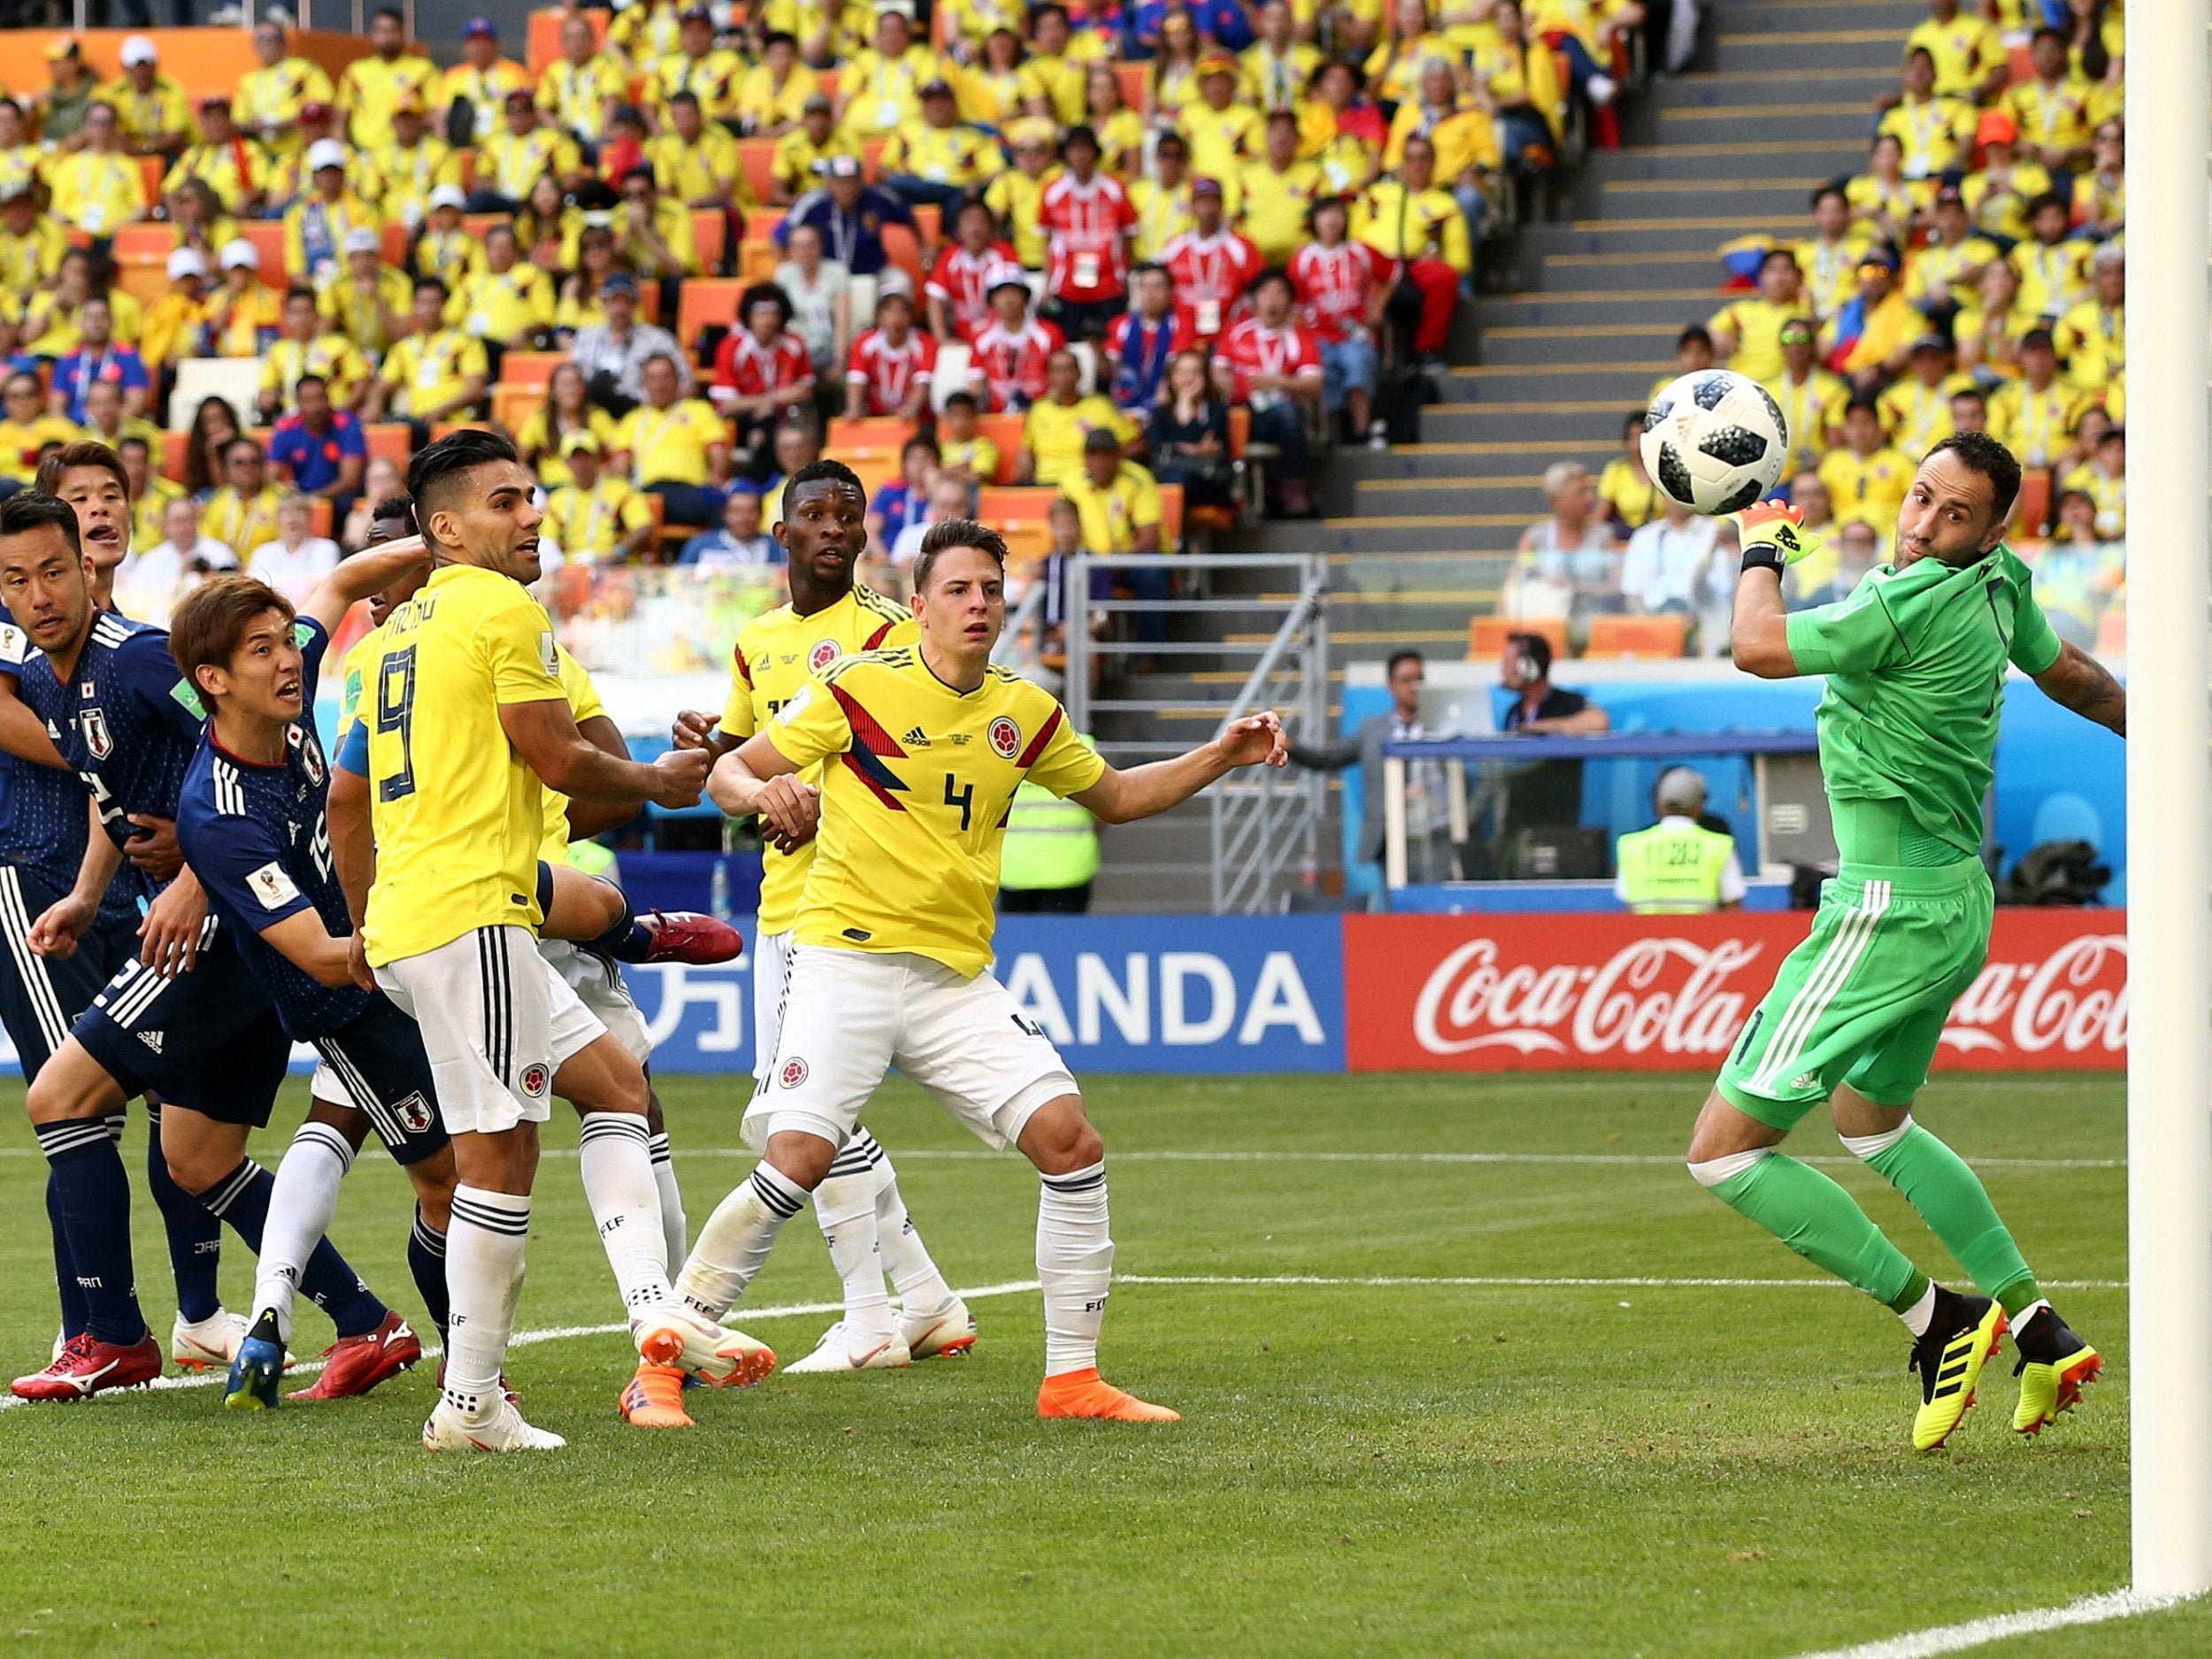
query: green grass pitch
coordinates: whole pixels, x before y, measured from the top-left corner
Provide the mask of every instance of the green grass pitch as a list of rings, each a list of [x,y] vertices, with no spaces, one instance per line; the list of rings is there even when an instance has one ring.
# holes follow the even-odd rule
[[[969,1360],[692,1396],[700,1427],[675,1434],[630,1430],[613,1409],[631,1359],[570,1156],[549,1156],[541,1174],[521,1328],[603,1327],[518,1348],[511,1370],[532,1419],[569,1437],[564,1454],[433,1459],[414,1444],[432,1391],[426,1366],[357,1402],[229,1415],[205,1386],[0,1413],[0,1652],[31,1654],[607,1655],[752,1651],[852,1655],[1487,1655],[1772,1659],[2115,1588],[2128,1578],[2124,1108],[2117,1078],[1943,1080],[1923,1100],[1923,1119],[1978,1163],[2032,1261],[2111,1365],[2080,1411],[2033,1443],[2010,1434],[2010,1348],[1949,1452],[1919,1459],[1906,1441],[1916,1392],[1900,1327],[1698,1191],[1677,1161],[1703,1087],[1700,1078],[1092,1079],[1088,1095],[1109,1146],[1119,1274],[1103,1348],[1107,1375],[1187,1414],[1173,1428],[1038,1423],[1032,1410],[1042,1348],[1039,1298],[1024,1288],[978,1296],[980,1344]],[[1018,1159],[989,1156],[917,1091],[895,1083],[869,1113],[926,1240],[956,1286],[1007,1286],[1032,1279],[1035,1179]],[[42,1362],[54,1325],[41,1163],[10,1088],[0,1140],[0,1358],[19,1371]],[[673,1079],[664,1087],[694,1227],[746,1169],[730,1082]],[[833,1301],[836,1286],[811,1217],[794,1221],[740,1318],[790,1359],[807,1352],[828,1315],[765,1310]],[[404,1264],[404,1183],[373,1150],[349,1179],[335,1237],[386,1297],[419,1318]],[[2212,1611],[2193,1609],[1977,1649],[2016,1659],[2212,1650]],[[1924,1266],[1956,1272],[1895,1195],[1809,1127],[1794,1150],[1821,1158]],[[157,1225],[138,1177],[141,1286],[164,1337],[171,1308]],[[226,1298],[246,1304],[250,1258],[226,1246]],[[305,1308],[295,1347],[311,1356],[329,1329]],[[277,1118],[288,1134],[303,1099],[294,1085]],[[555,1122],[548,1146],[573,1148],[573,1120]]]

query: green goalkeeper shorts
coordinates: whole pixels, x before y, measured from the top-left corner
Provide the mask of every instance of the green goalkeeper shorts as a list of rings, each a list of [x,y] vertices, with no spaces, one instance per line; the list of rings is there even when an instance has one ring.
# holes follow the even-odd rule
[[[1993,886],[1978,859],[1932,870],[1850,864],[1824,886],[1810,935],[1783,961],[1771,990],[1755,1011],[1722,1069],[1717,1087],[1732,1105],[1770,1127],[1787,1131],[1842,1084],[1879,1106],[1908,1105],[1925,1082],[1951,1004],[1970,986],[1985,958],[1993,912]]]

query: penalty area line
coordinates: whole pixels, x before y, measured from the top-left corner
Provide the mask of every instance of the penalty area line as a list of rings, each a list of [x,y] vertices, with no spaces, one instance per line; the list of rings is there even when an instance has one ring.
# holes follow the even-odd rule
[[[1432,1152],[1233,1149],[1109,1150],[1110,1162],[1185,1163],[1328,1164],[1609,1166],[1682,1168],[1685,1161],[1679,1155],[1516,1152]],[[2021,1157],[1998,1156],[1967,1159],[1976,1168],[2083,1170],[2126,1168],[2125,1158]],[[901,1148],[895,1162],[972,1162],[1025,1163],[1017,1153],[975,1148]],[[757,1150],[743,1147],[684,1147],[676,1148],[677,1158],[759,1158]],[[1798,1161],[1812,1164],[1849,1168],[1860,1163],[1855,1156],[1810,1156]],[[543,1149],[541,1158],[575,1157],[576,1148]]]
[[[2193,1599],[2188,1596],[2145,1594],[2122,1590],[2089,1596],[2062,1606],[1993,1616],[1849,1647],[1797,1655],[1797,1659],[1926,1659],[1965,1651],[2006,1639],[2124,1619],[2175,1607]]]

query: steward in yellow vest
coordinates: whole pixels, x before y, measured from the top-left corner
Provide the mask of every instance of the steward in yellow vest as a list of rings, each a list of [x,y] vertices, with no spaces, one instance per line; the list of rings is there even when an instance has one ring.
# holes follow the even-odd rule
[[[1653,827],[1621,836],[1617,844],[1616,895],[1633,913],[1652,915],[1703,913],[1740,907],[1746,887],[1732,835],[1706,828],[1696,820],[1706,799],[1702,778],[1690,768],[1678,767],[1663,775],[1655,794],[1660,819]]]
[[[1005,912],[1081,914],[1088,909],[1091,883],[1101,864],[1096,821],[1087,809],[1072,800],[1063,800],[1041,786],[1025,782],[1019,786],[1010,808],[1001,855],[1001,907]]]

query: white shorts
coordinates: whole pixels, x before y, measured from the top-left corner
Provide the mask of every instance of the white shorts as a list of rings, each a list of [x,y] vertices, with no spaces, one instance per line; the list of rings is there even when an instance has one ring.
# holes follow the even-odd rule
[[[786,980],[792,946],[792,933],[756,935],[748,949],[753,964],[751,983],[756,1057],[753,1073],[757,1083],[769,1076],[781,1027]]]
[[[502,1133],[525,1121],[545,1122],[550,1116],[551,1079],[561,1064],[606,1031],[537,949],[535,934],[521,926],[477,928],[435,949],[382,964],[374,971],[379,987],[419,1025],[432,1070],[441,1116],[450,1133]]]
[[[1050,1041],[1025,1017],[1002,985],[987,972],[967,979],[933,960],[910,954],[877,954],[809,945],[792,948],[786,979],[783,1015],[771,1072],[759,1084],[743,1120],[742,1133],[755,1149],[764,1149],[770,1135],[788,1131],[812,1134],[841,1147],[858,1123],[862,1109],[892,1065],[927,1090],[989,1145],[1001,1148],[1017,1141],[1033,1113],[1050,1100],[1078,1093],[1076,1083]]]
[[[654,1047],[646,1021],[628,991],[618,968],[604,956],[581,949],[569,941],[540,938],[537,949],[582,1003],[641,1065],[649,1062]]]

